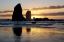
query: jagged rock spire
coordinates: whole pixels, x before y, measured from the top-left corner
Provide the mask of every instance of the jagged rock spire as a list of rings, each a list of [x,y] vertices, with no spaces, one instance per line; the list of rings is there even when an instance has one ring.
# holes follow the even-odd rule
[[[22,8],[20,3],[18,4],[14,7],[14,11],[12,17],[12,21],[21,21],[25,20],[25,19],[22,14]]]

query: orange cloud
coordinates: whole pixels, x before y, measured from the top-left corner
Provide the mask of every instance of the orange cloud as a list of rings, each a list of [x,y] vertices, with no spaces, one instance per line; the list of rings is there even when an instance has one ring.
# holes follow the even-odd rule
[[[38,10],[49,9],[57,9],[64,8],[64,5],[61,6],[57,5],[59,6],[54,6],[44,7],[32,8],[32,10]]]
[[[25,12],[28,10],[32,10],[30,11],[34,10],[32,11],[36,10],[40,10],[51,9],[57,9],[64,8],[64,5],[60,6],[59,4],[58,6],[54,6],[44,7],[39,7],[28,9],[23,9],[24,13]],[[5,11],[0,11],[0,13],[2,13],[13,12],[13,10],[9,10]]]

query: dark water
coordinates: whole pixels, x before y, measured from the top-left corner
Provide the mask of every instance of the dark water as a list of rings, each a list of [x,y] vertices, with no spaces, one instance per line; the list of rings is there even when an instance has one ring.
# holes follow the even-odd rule
[[[22,27],[21,36],[16,36],[14,33],[12,28],[10,27],[6,28],[0,28],[0,42],[64,42],[64,28],[39,28],[33,27],[35,28],[30,28]],[[17,30],[17,32],[18,32],[18,31]]]
[[[55,21],[51,22],[38,22],[35,24],[31,24],[31,22],[18,22],[4,21],[0,21],[0,42],[64,42],[64,22],[63,24],[64,20],[63,22],[57,22],[59,21],[53,22]]]

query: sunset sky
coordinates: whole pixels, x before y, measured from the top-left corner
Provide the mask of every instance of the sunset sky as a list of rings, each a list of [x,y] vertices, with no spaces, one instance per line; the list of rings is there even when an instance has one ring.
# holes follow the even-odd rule
[[[14,7],[16,4],[21,3],[21,4],[23,11],[23,15],[25,15],[27,10],[30,10],[32,15],[32,19],[34,17],[38,18],[36,17],[41,18],[47,17],[51,19],[64,19],[63,15],[64,17],[64,0],[0,0],[0,15],[1,15],[5,14],[3,15],[8,14],[12,14],[13,13]],[[3,17],[1,16],[0,16],[1,18]],[[8,18],[10,18],[9,16]],[[10,11],[11,11],[11,12],[10,13]]]

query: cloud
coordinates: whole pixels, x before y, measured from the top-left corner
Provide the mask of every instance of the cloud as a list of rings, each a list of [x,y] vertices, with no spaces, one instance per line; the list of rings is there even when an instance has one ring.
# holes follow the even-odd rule
[[[63,16],[64,14],[64,12],[58,12],[56,13],[41,13],[41,15],[48,16]]]
[[[58,12],[56,13],[46,13],[36,14],[32,14],[32,16],[64,16],[64,12]]]
[[[27,11],[28,10],[39,10],[50,9],[57,9],[64,8],[64,5],[60,6],[59,4],[58,6],[54,6],[44,7],[33,8],[29,9],[22,9]],[[8,10],[4,11],[0,11],[0,13],[2,13],[13,12],[13,10]]]
[[[46,13],[36,14],[32,14],[32,16],[64,16],[64,12],[58,12],[56,13]],[[0,14],[0,16],[12,16],[12,14],[7,14],[3,15],[5,14]],[[26,16],[26,14],[23,14],[23,16]]]
[[[13,10],[8,10],[4,11],[0,11],[0,13],[2,13],[13,12]],[[26,11],[30,9],[24,9],[22,10],[26,10]]]
[[[2,13],[13,12],[11,9],[11,11],[9,10],[5,11],[0,11],[0,13]]]
[[[64,8],[64,5],[60,6],[59,4],[58,6],[54,6],[44,7],[32,8],[32,10],[38,10],[49,9],[57,9]]]
[[[30,10],[28,9],[22,9],[25,10]]]

